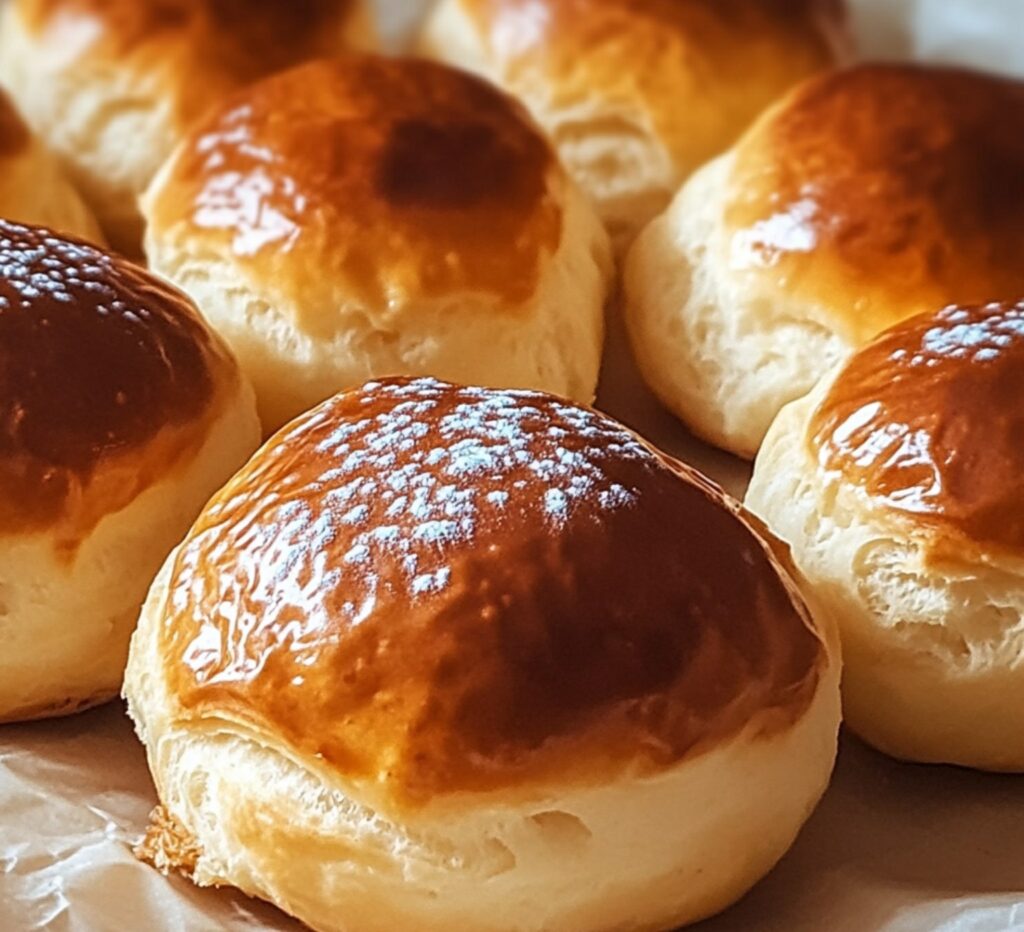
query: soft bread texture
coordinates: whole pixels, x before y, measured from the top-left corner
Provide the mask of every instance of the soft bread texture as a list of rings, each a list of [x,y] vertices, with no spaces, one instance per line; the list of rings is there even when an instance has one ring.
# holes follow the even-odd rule
[[[427,55],[479,73],[524,101],[551,137],[569,171],[593,199],[618,246],[625,247],[646,222],[663,210],[682,182],[700,165],[729,147],[763,109],[799,81],[846,57],[845,8],[839,0],[530,0],[441,0],[426,26],[420,45]]]
[[[344,0],[28,0],[11,0],[0,8],[0,82],[8,87],[32,128],[60,158],[99,219],[111,242],[126,254],[139,254],[143,228],[136,201],[189,125],[218,100],[252,80],[310,58],[341,53],[351,45],[371,42],[368,15],[362,3]]]
[[[153,268],[189,292],[233,349],[255,386],[267,432],[333,394],[372,378],[390,375],[432,375],[466,383],[543,389],[589,403],[595,395],[603,340],[603,307],[613,267],[607,237],[589,202],[567,178],[550,148],[518,104],[476,78],[429,62],[351,55],[342,60],[317,62],[273,77],[242,92],[197,127],[158,176],[143,203],[149,225],[145,247]]]
[[[54,229],[98,243],[102,242],[102,235],[96,220],[65,176],[58,161],[34,136],[6,93],[0,87],[0,218]]]
[[[644,376],[663,402],[705,439],[748,458],[756,453],[774,416],[787,403],[806,394],[831,367],[889,325],[946,304],[1012,300],[1024,293],[1024,236],[1017,218],[1024,207],[1024,138],[1013,129],[1024,117],[1024,85],[969,72],[907,65],[866,65],[810,80],[762,118],[733,151],[706,166],[685,185],[667,213],[646,228],[630,254],[625,273],[625,308],[631,339]]]
[[[870,743],[895,756],[915,761],[956,764],[997,771],[1024,771],[1024,452],[1020,443],[1024,415],[1024,306],[995,305],[917,317],[893,328],[824,380],[811,395],[785,408],[770,431],[756,465],[746,503],[792,545],[794,558],[820,600],[840,623],[845,661],[844,701],[846,722]]]
[[[274,902],[316,929],[660,929],[709,915],[736,899],[779,860],[823,791],[833,766],[839,717],[838,660],[834,631],[817,625],[797,591],[787,552],[758,522],[696,473],[661,456],[610,419],[543,394],[458,388],[431,380],[391,380],[335,397],[279,433],[209,506],[153,586],[134,639],[124,688],[163,804],[143,853],[163,868],[181,867],[200,885],[229,884]]]
[[[130,264],[47,231],[0,221],[0,588],[0,722],[62,714],[112,698],[120,688],[130,634],[150,582],[209,497],[254,450],[260,437],[253,395],[226,349],[204,324],[186,298]]]

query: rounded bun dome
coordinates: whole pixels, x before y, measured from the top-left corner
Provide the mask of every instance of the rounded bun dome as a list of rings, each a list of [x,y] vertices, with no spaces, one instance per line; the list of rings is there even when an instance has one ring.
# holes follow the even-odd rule
[[[371,42],[369,13],[359,0],[39,0],[11,0],[0,15],[0,81],[9,87],[31,125],[64,161],[115,245],[129,253],[139,252],[143,228],[135,202],[179,138],[215,102],[248,82],[312,58],[344,52],[350,45]]]
[[[351,928],[605,928],[648,928],[706,916],[738,896],[781,856],[826,784],[836,746],[838,660],[795,589],[784,550],[713,485],[659,454],[605,416],[539,393],[460,388],[430,380],[389,380],[337,396],[282,430],[210,504],[155,585],[135,641],[126,689],[166,810],[149,842],[151,858],[188,869],[199,883],[227,882],[274,901],[316,928]],[[755,855],[737,860],[730,841],[760,833]],[[713,771],[730,787],[720,799],[705,782]],[[697,886],[669,881],[699,869],[707,873]],[[775,794],[763,811],[738,795]],[[277,799],[301,793],[276,817]]]
[[[732,144],[760,111],[797,82],[841,60],[847,47],[844,4],[838,0],[441,0],[428,22],[421,45],[430,56],[478,72],[524,101],[550,135],[571,173],[594,199],[614,238],[623,245],[664,207],[688,174]]]
[[[882,749],[899,757],[1001,770],[1024,770],[1024,719],[1020,712],[1024,680],[1021,670],[1024,549],[1024,305],[1006,304],[952,308],[899,323],[852,357],[807,398],[787,408],[772,429],[757,465],[748,502],[793,544],[795,558],[841,624],[847,664],[844,680],[847,718],[853,728]]]
[[[0,635],[6,647],[0,659],[0,719],[37,716],[112,696],[118,689],[130,631],[144,594],[159,565],[209,497],[255,447],[257,436],[252,397],[232,358],[184,296],[129,263],[44,230],[0,221],[0,575],[4,579]]]
[[[935,315],[921,315],[886,333],[851,359],[816,411],[810,441],[823,468],[856,485],[895,516],[900,515],[960,548],[965,545],[992,553],[1007,552],[1024,556],[1024,351],[1024,307],[1023,303],[966,308],[953,306]]]
[[[729,153],[693,178],[665,217],[652,225],[634,250],[626,276],[630,327],[647,379],[674,410],[713,442],[752,457],[781,406],[807,392],[840,359],[898,321],[948,305],[1016,299],[1024,294],[1024,232],[1017,220],[1024,205],[1024,138],[1014,130],[1024,117],[1024,83],[972,72],[931,66],[869,64],[811,79],[768,112]]]
[[[146,198],[147,252],[154,267],[191,293],[235,350],[256,386],[266,426],[273,429],[337,391],[383,375],[433,375],[506,387],[542,388],[590,401],[595,391],[603,332],[603,304],[610,267],[606,237],[591,209],[567,179],[550,147],[517,104],[479,79],[432,63],[352,55],[287,71],[241,92],[194,130],[152,186]]]

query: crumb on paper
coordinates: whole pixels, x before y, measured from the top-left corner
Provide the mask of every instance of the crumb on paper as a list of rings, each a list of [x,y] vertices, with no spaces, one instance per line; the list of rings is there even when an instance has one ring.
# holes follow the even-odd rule
[[[151,812],[149,827],[142,841],[132,849],[138,859],[151,865],[165,875],[175,871],[189,877],[194,873],[201,851],[193,835],[176,819],[160,805]]]

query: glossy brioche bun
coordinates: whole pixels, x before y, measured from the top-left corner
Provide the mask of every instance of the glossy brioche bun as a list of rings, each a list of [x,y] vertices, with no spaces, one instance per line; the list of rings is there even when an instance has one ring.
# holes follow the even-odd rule
[[[6,93],[0,87],[0,218],[48,227],[95,242],[102,242],[102,237],[96,220],[65,176],[57,160],[34,136]]]
[[[249,81],[313,57],[340,52],[353,43],[369,41],[367,13],[359,0],[43,0],[14,0],[0,5],[0,82],[8,86],[30,125],[65,164],[115,246],[127,254],[139,254],[143,231],[136,200],[188,126],[215,102]]]
[[[164,804],[142,853],[162,867],[182,867],[199,885],[230,884],[274,902],[317,930],[655,929],[708,916],[738,898],[783,855],[829,781],[839,721],[838,656],[796,592],[785,548],[699,474],[658,454],[613,420],[539,393],[460,388],[426,379],[372,383],[326,402],[279,433],[214,500],[155,582],[134,640],[124,689]]]
[[[622,246],[665,207],[682,182],[701,164],[729,147],[761,110],[800,80],[839,61],[846,43],[844,0],[440,0],[420,41],[425,54],[481,74],[524,101],[552,138],[566,166],[597,205],[614,239]]]
[[[667,214],[655,221],[636,242],[625,271],[626,315],[639,364],[649,384],[667,405],[705,439],[749,458],[756,453],[773,418],[786,403],[807,393],[835,363],[893,323],[950,303],[981,303],[1024,296],[1024,160],[1024,84],[964,71],[906,65],[866,65],[810,81],[769,112],[731,153],[708,165],[685,186]]]
[[[149,225],[145,247],[153,268],[190,293],[233,349],[255,386],[265,428],[270,431],[336,392],[382,375],[431,375],[468,383],[541,389],[589,402],[595,395],[603,338],[603,307],[612,267],[607,237],[588,202],[567,179],[552,151],[518,105],[473,76],[427,62],[352,55],[342,60],[317,62],[280,74],[242,92],[198,126],[158,176],[143,203]]]
[[[113,698],[120,688],[130,635],[149,585],[163,561],[209,498],[257,446],[259,434],[253,396],[223,344],[210,332],[185,297],[133,265],[48,231],[0,221],[0,723],[68,713]]]
[[[844,694],[847,721],[864,739],[894,756],[916,761],[950,763],[991,770],[1024,771],[1024,334],[1023,304],[948,309],[936,315],[918,316],[886,332],[827,379],[808,397],[787,407],[772,428],[757,463],[747,502],[792,544],[794,556],[822,603],[841,624],[845,655]]]

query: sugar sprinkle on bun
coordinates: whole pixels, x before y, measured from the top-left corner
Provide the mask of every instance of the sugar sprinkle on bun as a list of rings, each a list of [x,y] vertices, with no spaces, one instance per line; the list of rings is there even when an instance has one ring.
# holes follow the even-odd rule
[[[119,687],[131,629],[150,580],[207,499],[255,447],[258,437],[252,394],[228,352],[184,296],[130,263],[44,230],[0,221],[0,607],[0,721],[42,716],[113,697]]]
[[[601,415],[543,394],[454,387],[431,380],[390,380],[337,396],[281,431],[213,501],[155,584],[133,644],[126,691],[164,806],[148,853],[166,867],[179,860],[199,884],[228,883],[275,902],[316,929],[665,928],[719,911],[761,877],[785,851],[829,780],[838,726],[838,656],[797,592],[784,549],[717,488]]]
[[[841,624],[846,662],[844,686],[847,722],[870,742],[896,756],[919,761],[953,763],[993,770],[1024,771],[1024,670],[1021,666],[1024,571],[1024,305],[953,307],[898,324],[851,358],[806,399],[787,407],[773,427],[757,465],[747,502],[792,544],[799,567]]]

